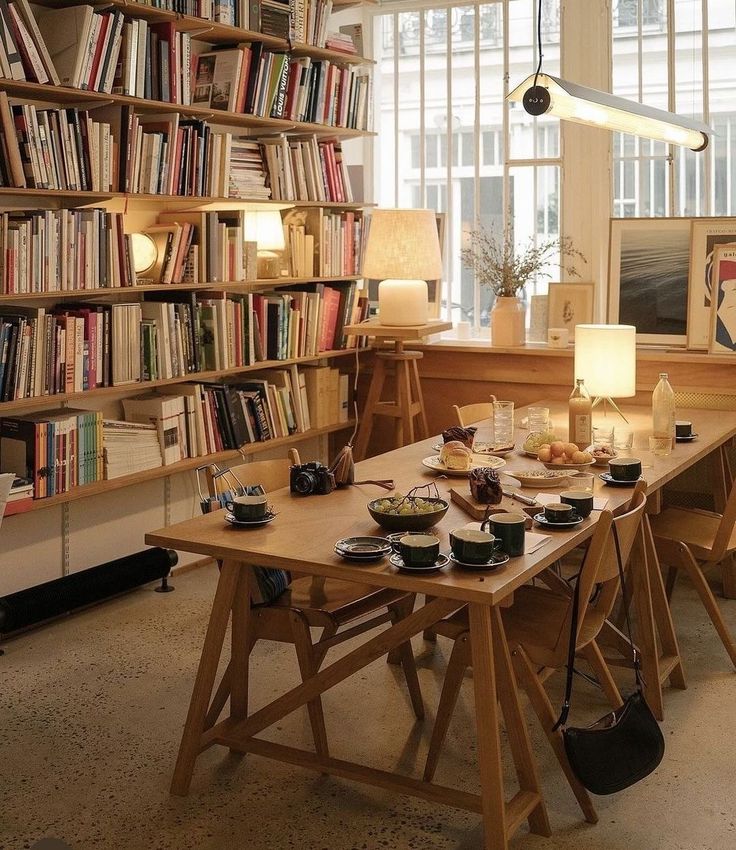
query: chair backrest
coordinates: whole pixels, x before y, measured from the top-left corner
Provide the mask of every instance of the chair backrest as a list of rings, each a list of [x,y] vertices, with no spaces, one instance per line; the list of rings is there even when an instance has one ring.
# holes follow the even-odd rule
[[[299,452],[292,447],[285,458],[279,458],[257,461],[253,461],[230,467],[234,475],[245,486],[261,484],[267,493],[289,485],[290,467],[300,463]]]
[[[634,547],[644,546],[640,532],[642,519],[646,505],[646,484],[640,481],[634,492],[626,512],[615,517],[610,511],[602,511],[589,545],[578,579],[579,586],[578,603],[578,632],[576,636],[577,644],[585,635],[586,641],[596,636],[611,612],[619,590],[620,581],[614,531],[618,538],[622,566],[625,570]],[[570,600],[570,610],[558,637],[556,652],[562,665],[566,663],[572,613],[572,594]]]
[[[461,407],[457,405],[453,405],[453,409],[455,413],[458,424],[462,427],[466,427],[471,424],[478,421],[492,418],[493,414],[493,402],[497,400],[495,395],[490,395],[490,402],[483,402],[465,405]]]
[[[722,560],[726,553],[727,549],[736,521],[736,479],[731,483],[731,488],[725,504],[719,525],[714,538],[709,560],[715,562]],[[722,469],[722,474],[728,474],[730,478],[730,469],[726,468]]]

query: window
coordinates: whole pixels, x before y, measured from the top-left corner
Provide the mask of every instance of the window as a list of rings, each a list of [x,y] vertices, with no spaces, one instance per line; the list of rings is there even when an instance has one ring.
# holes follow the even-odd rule
[[[517,104],[506,104],[505,94],[535,69],[537,0],[499,0],[495,2],[441,2],[431,4],[404,2],[383,3],[375,18],[375,44],[379,44],[375,109],[378,138],[374,148],[375,199],[380,205],[427,207],[447,214],[443,315],[470,322],[477,330],[488,325],[493,296],[460,261],[460,251],[471,230],[482,225],[500,234],[511,231],[517,244],[537,243],[559,236],[561,201],[561,152],[559,122],[552,118],[533,119]],[[543,0],[543,35],[546,71],[559,74],[560,21],[558,0]],[[546,279],[541,278],[528,287],[530,293],[546,291]],[[552,276],[560,274],[558,261]]]
[[[736,80],[736,64],[733,60],[733,46],[736,35],[736,5],[718,0],[675,0],[671,3],[648,0],[616,0],[613,5],[613,90],[615,94],[653,106],[705,121],[716,131],[707,149],[700,153],[643,139],[616,135],[613,146],[613,215],[618,216],[667,216],[736,215],[736,149],[733,145],[736,115],[732,95]],[[675,56],[674,65],[668,66],[669,55]]]

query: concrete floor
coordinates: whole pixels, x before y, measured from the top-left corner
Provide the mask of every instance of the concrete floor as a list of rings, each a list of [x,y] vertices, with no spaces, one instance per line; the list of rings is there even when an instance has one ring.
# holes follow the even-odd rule
[[[240,760],[213,748],[200,759],[189,798],[171,798],[167,790],[216,578],[213,568],[176,577],[176,593],[162,596],[147,588],[11,641],[0,661],[0,850],[28,848],[43,837],[61,838],[74,850],[288,850],[480,849],[479,817],[253,757]],[[528,716],[554,833],[548,840],[520,831],[511,846],[531,850],[710,850],[736,848],[734,729],[736,697],[736,674],[686,581],[677,587],[674,612],[685,658],[689,690],[666,692],[666,758],[656,773],[629,791],[596,801],[601,822],[593,828],[585,823],[530,711]],[[429,718],[416,727],[397,671],[380,660],[326,696],[325,703],[333,753],[387,767],[421,770],[449,646],[416,642],[415,646]],[[471,680],[464,687],[436,780],[476,790]],[[262,642],[254,654],[253,702],[260,705],[297,679],[292,649]],[[574,717],[579,722],[606,712],[606,706],[595,689],[578,679]],[[270,732],[297,745],[310,746],[305,713],[299,710]],[[732,626],[736,629],[736,601],[722,603]],[[559,676],[549,684],[557,696],[560,686]]]

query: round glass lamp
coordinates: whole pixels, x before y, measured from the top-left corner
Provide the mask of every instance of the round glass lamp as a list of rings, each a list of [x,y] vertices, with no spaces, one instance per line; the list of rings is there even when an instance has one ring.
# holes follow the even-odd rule
[[[594,406],[602,402],[610,402],[613,408],[627,421],[613,399],[634,397],[636,393],[636,327],[628,325],[588,324],[577,324],[575,328],[574,355],[574,378],[583,380],[590,395],[595,397]]]
[[[429,313],[427,281],[439,279],[442,274],[442,263],[435,214],[431,209],[378,209],[372,212],[362,271],[363,277],[380,280],[378,298],[379,305],[378,320],[380,325],[396,327],[427,324]]]

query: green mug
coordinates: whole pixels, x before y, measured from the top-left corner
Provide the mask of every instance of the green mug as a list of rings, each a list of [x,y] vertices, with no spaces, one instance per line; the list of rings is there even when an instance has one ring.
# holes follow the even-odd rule
[[[526,517],[519,513],[497,513],[490,516],[482,525],[488,524],[491,531],[501,543],[501,550],[510,557],[518,557],[523,555],[525,551],[525,539]]]
[[[500,543],[493,534],[484,530],[461,528],[450,532],[450,540],[452,553],[456,560],[462,563],[477,565],[488,562],[500,547]]]

